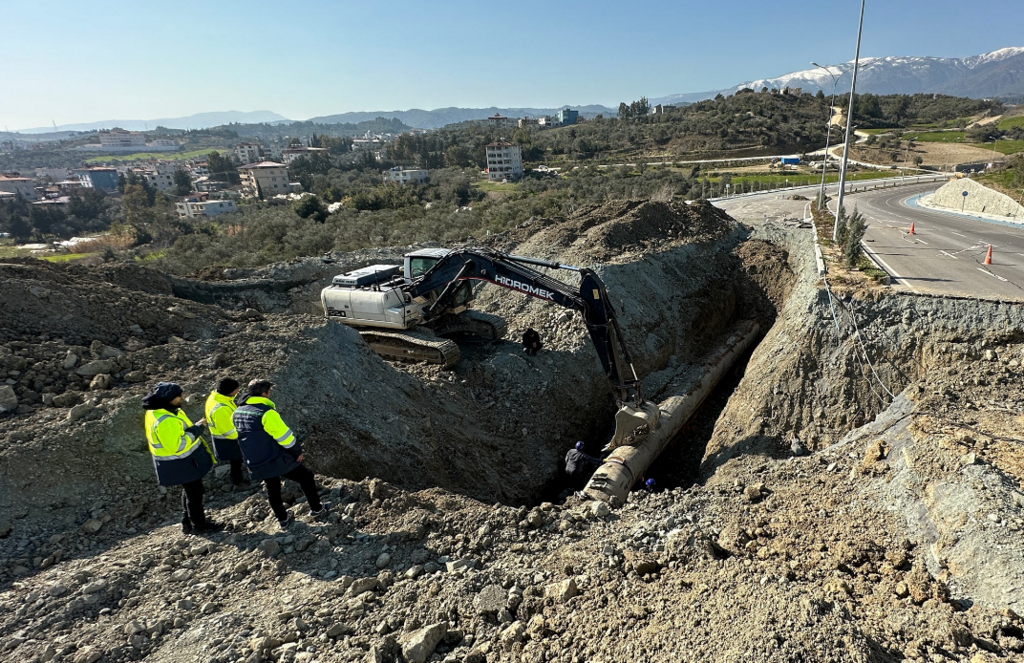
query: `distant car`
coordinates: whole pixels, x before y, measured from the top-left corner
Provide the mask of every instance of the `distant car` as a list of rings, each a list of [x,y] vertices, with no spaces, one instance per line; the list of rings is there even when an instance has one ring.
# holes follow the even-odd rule
[[[894,170],[898,169],[897,165],[891,165],[890,168],[890,170]]]

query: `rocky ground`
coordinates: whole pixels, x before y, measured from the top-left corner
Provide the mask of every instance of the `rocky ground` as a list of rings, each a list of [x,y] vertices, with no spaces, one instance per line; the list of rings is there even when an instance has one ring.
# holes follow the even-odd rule
[[[558,458],[577,436],[598,446],[614,406],[582,331],[556,311],[500,291],[481,292],[479,307],[506,316],[513,330],[530,325],[544,332],[551,350],[527,360],[512,342],[467,349],[453,372],[382,362],[350,330],[315,316],[316,293],[334,272],[400,257],[401,249],[312,259],[245,272],[176,279],[129,267],[79,269],[25,262],[0,264],[0,367],[8,373],[0,413],[0,659],[15,661],[136,661],[589,661],[991,661],[1024,659],[1020,604],[1024,573],[1020,544],[1024,510],[1020,365],[1024,360],[1024,310],[1017,305],[890,295],[837,287],[831,299],[814,274],[809,231],[759,219],[744,229],[711,208],[619,203],[563,219],[537,219],[489,242],[500,248],[600,269],[617,304],[650,396],[706,353],[734,320],[756,317],[769,332],[742,372],[735,373],[652,471],[665,478],[658,493],[635,493],[619,511],[575,499],[555,502]],[[230,530],[205,538],[180,534],[178,496],[155,487],[140,434],[138,399],[150,381],[173,378],[185,383],[194,415],[211,382],[224,373],[277,380],[284,417],[302,435],[333,510],[316,522],[293,484],[285,488],[298,522],[280,533],[258,488],[235,489],[219,467],[208,478],[208,507]]]

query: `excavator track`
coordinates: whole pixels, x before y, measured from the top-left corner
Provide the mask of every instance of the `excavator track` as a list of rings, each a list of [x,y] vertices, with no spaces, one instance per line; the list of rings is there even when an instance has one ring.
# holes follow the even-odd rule
[[[360,335],[373,351],[387,359],[403,361],[420,361],[441,366],[446,369],[455,365],[461,357],[460,349],[454,342],[425,334],[412,332],[390,332],[378,330],[359,330]]]
[[[447,336],[455,334],[468,335],[483,341],[500,341],[507,332],[507,323],[504,318],[476,310],[470,309],[456,315],[446,315],[430,324],[431,329],[439,336]]]

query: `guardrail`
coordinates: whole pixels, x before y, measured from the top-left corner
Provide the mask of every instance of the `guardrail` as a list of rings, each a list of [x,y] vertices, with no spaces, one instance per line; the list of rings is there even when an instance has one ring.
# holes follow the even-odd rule
[[[848,194],[881,188],[887,188],[907,185],[945,181],[949,179],[949,175],[939,174],[940,175],[885,178],[881,178],[870,180],[848,181],[846,185],[846,194]],[[709,202],[714,202],[737,199],[787,191],[810,190],[819,190],[822,185],[818,184],[787,187],[732,195],[708,199]],[[831,186],[836,190],[838,183],[826,184],[826,189]]]

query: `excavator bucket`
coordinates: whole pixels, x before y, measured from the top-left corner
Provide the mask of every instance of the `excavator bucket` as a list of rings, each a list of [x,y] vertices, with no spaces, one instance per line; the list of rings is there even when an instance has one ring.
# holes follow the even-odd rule
[[[615,430],[612,438],[602,451],[607,452],[623,445],[635,446],[652,430],[656,427],[660,417],[660,410],[657,404],[649,402],[643,402],[639,408],[623,405],[615,415]]]

